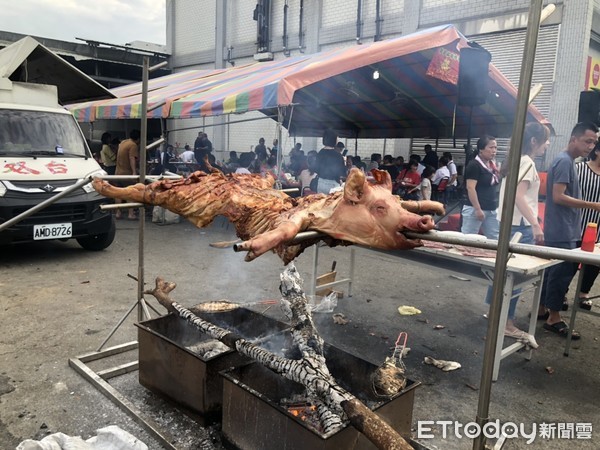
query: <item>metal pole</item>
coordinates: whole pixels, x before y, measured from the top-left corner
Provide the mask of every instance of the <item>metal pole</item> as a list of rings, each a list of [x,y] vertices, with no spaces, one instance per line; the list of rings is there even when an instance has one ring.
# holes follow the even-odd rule
[[[545,259],[556,259],[592,265],[600,265],[600,253],[595,253],[550,247],[546,247],[528,244],[514,243],[509,243],[508,248],[511,253],[534,256]],[[498,241],[480,238],[475,238],[451,232],[430,231],[425,233],[409,232],[407,231],[402,234],[411,239],[419,239],[473,247],[492,250],[498,250]],[[312,240],[331,236],[317,231],[307,231],[299,233],[286,244],[291,245],[295,245],[307,240]],[[234,244],[233,248],[234,252],[243,252],[242,244]],[[374,250],[367,246],[355,245],[355,247],[359,247]],[[389,252],[403,252],[407,250],[393,250]]]
[[[140,154],[139,182],[145,184],[146,169],[147,119],[148,83],[149,73],[149,56],[143,56],[142,83],[141,121]],[[139,207],[139,229],[138,260],[138,279],[137,300],[138,307],[137,309],[138,321],[144,320],[143,298],[144,284],[144,242],[145,220],[145,206]]]
[[[506,270],[509,254],[509,243],[517,186],[524,127],[526,120],[535,54],[537,45],[543,0],[532,0],[529,9],[527,30],[523,54],[517,100],[517,104],[508,159],[509,169],[506,184],[496,260],[494,273],[493,296],[489,314],[488,328],[483,359],[478,407],[476,422],[481,428],[489,421],[489,408],[495,355],[503,296],[503,289],[506,276]],[[481,433],[475,437],[473,444],[473,450],[484,450],[486,437]]]
[[[278,106],[277,136],[278,142],[278,147],[276,163],[277,167],[277,172],[276,189],[282,189],[281,176],[283,158],[282,145],[282,132],[285,106]]]

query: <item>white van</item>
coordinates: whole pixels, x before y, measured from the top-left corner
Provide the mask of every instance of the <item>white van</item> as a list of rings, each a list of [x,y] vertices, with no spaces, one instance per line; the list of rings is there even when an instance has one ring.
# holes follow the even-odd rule
[[[92,155],[80,128],[72,115],[58,103],[58,86],[17,81],[0,76],[0,224],[7,221],[91,175],[104,173]],[[67,195],[56,202],[0,232],[0,245],[51,239],[65,240],[73,238],[83,247],[90,250],[102,250],[113,242],[115,235],[115,224],[111,213],[100,210],[100,205],[109,201],[95,192],[89,184]],[[45,55],[29,52],[28,57],[33,61],[32,54],[38,59]]]

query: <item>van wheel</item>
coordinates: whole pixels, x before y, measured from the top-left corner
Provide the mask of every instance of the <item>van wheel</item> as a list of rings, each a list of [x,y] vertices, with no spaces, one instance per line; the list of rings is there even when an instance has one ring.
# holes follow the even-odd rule
[[[84,249],[92,251],[99,251],[104,249],[110,246],[114,239],[116,232],[116,228],[114,218],[111,222],[110,229],[105,233],[76,238],[77,241]]]

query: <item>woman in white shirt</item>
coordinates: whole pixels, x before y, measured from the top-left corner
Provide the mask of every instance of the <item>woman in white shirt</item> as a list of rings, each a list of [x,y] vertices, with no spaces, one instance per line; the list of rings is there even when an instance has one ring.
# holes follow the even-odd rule
[[[535,166],[534,159],[543,155],[548,147],[550,133],[547,127],[536,122],[531,122],[526,125],[523,138],[523,147],[518,176],[518,182],[512,224],[511,234],[518,232],[522,233],[521,243],[534,244],[532,243],[542,244],[544,236],[538,218],[538,198],[540,183],[540,178]],[[501,185],[497,217],[499,221],[502,213],[505,185],[505,177]]]
[[[447,166],[448,162],[448,157],[443,156],[439,160],[439,167],[436,172],[432,180],[432,184],[437,187],[441,181],[445,178],[449,180],[450,176],[450,172]]]
[[[522,233],[520,243],[533,244],[543,244],[544,236],[538,218],[538,198],[540,183],[540,179],[533,159],[544,154],[549,145],[550,132],[547,127],[536,122],[526,124],[523,139],[523,145],[518,176],[518,181],[512,223],[511,236],[518,232]],[[537,345],[534,337],[516,327],[514,320],[519,291],[515,290],[509,306],[508,318],[505,329],[505,335],[510,337],[529,342],[535,349]],[[500,221],[502,211],[506,178],[504,178],[501,185],[497,217]],[[488,289],[487,303],[491,303],[491,293]]]

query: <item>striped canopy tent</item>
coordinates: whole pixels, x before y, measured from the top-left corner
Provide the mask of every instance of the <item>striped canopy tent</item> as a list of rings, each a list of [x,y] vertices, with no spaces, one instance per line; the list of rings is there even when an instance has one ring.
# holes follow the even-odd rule
[[[153,91],[178,83],[199,79],[214,71],[208,70],[188,70],[186,71],[180,72],[148,80],[148,91]],[[127,85],[111,89],[111,91],[118,97],[127,97],[142,93],[142,82],[138,82]]]
[[[236,80],[244,79],[249,75],[260,76],[266,71],[277,71],[284,67],[295,64],[294,59],[286,59],[267,64],[254,63],[226,69],[202,70],[193,70],[181,72],[149,80],[148,85],[148,118],[172,118],[169,113],[173,101],[193,93],[202,93],[220,86],[226,85]],[[92,122],[98,119],[134,119],[141,118],[142,89],[142,82],[116,88],[110,91],[118,97],[116,99],[104,101],[89,102],[71,105],[67,107],[80,122]]]
[[[117,119],[140,118],[142,83],[137,83],[118,87],[110,90],[116,98],[110,100],[85,102],[66,106],[79,122],[91,122],[102,118]],[[190,87],[209,74],[220,73],[222,70],[190,70],[148,80],[148,100],[153,99],[157,102],[163,102],[167,95],[179,97],[195,91],[194,88],[190,92]],[[159,110],[159,119],[161,110]]]
[[[176,118],[192,118],[258,111],[273,117],[282,112],[283,124],[293,136],[321,136],[325,128],[333,128],[340,137],[373,138],[413,137],[428,138],[461,138],[486,134],[507,138],[511,133],[516,106],[517,89],[490,63],[488,93],[485,105],[471,107],[457,105],[457,87],[460,49],[469,45],[468,41],[454,26],[445,25],[393,39],[314,54],[208,72],[197,78],[164,86],[149,93],[149,117]],[[123,98],[77,105],[73,110],[79,121],[81,114],[98,118],[139,118],[140,94]],[[527,121],[548,122],[534,106],[529,107]]]

